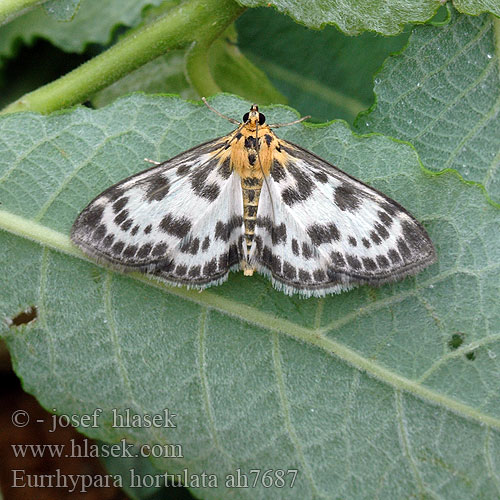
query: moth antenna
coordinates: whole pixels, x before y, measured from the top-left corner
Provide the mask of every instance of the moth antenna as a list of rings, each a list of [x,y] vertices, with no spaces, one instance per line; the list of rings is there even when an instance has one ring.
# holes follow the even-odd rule
[[[299,123],[308,119],[312,117],[309,115],[308,115],[301,118],[291,122],[285,123],[278,123],[269,125],[270,128],[279,128],[281,127],[293,125]]]
[[[210,105],[208,103],[205,97],[202,97],[202,100],[207,107],[212,111],[221,117],[227,120],[232,123],[237,125],[241,125],[241,123],[240,122],[221,113]]]

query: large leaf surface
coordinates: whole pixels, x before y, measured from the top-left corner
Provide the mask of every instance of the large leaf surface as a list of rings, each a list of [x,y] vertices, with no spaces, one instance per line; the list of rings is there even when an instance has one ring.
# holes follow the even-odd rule
[[[297,21],[314,28],[322,27],[327,24],[335,24],[339,29],[347,34],[357,34],[365,30],[374,31],[383,34],[390,35],[398,33],[406,23],[424,22],[430,19],[444,2],[437,0],[382,0],[361,2],[356,0],[310,0],[306,2],[299,0],[237,0],[240,4],[251,7],[264,6],[273,7],[282,12],[287,14]],[[500,5],[497,0],[455,0],[454,3],[463,13],[478,14],[482,12],[491,12],[500,17]]]
[[[0,306],[1,328],[24,386],[46,407],[61,413],[89,414],[97,407],[105,409],[99,427],[79,430],[100,440],[181,444],[183,458],[155,459],[155,467],[175,474],[187,467],[190,474],[218,474],[220,489],[194,489],[202,498],[388,498],[493,498],[498,495],[500,448],[500,346],[498,209],[488,203],[481,187],[464,183],[454,171],[436,175],[424,172],[412,147],[378,135],[357,137],[341,121],[322,127],[295,126],[279,130],[279,135],[306,147],[398,200],[425,224],[438,250],[439,262],[412,279],[377,289],[366,287],[323,299],[299,299],[273,290],[266,278],[233,274],[226,284],[201,292],[163,286],[139,275],[120,275],[88,261],[67,240],[71,224],[90,199],[116,181],[145,167],[142,158],[163,159],[230,130],[232,126],[205,108],[173,98],[132,95],[96,112],[83,108],[46,117],[28,113],[0,117],[0,271]],[[299,469],[295,487],[224,489],[224,477],[238,469]],[[176,428],[112,428],[110,409],[158,415],[165,408],[176,414]],[[250,104],[233,97],[219,96],[211,103],[224,114],[239,117]],[[38,318],[24,326],[9,326],[9,319],[31,305],[37,308]],[[269,121],[288,121],[296,115],[283,107],[264,109]]]
[[[474,17],[459,14],[453,11],[451,22],[444,26],[421,26],[414,28],[407,47],[399,54],[389,58],[375,79],[375,91],[377,103],[372,111],[360,117],[355,124],[361,132],[378,132],[411,142],[416,148],[425,166],[436,171],[448,168],[456,169],[464,178],[482,183],[495,201],[500,202],[500,83],[499,42],[500,22],[489,15]]]

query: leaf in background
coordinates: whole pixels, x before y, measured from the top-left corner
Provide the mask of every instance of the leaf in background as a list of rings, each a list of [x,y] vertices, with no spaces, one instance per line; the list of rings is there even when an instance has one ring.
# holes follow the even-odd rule
[[[97,407],[105,409],[98,428],[79,429],[92,437],[112,443],[124,438],[133,443],[181,444],[183,458],[155,459],[154,466],[163,471],[218,474],[220,489],[193,489],[202,498],[303,499],[323,497],[400,499],[409,497],[494,498],[498,492],[494,464],[500,463],[500,345],[498,209],[488,204],[480,187],[464,183],[453,171],[438,176],[424,172],[412,147],[379,135],[356,137],[341,121],[322,127],[295,126],[279,130],[279,135],[309,149],[396,199],[423,221],[438,250],[439,262],[415,277],[377,289],[366,287],[323,299],[289,297],[272,289],[268,279],[232,274],[227,284],[200,292],[160,285],[140,275],[121,275],[87,261],[69,243],[68,234],[74,218],[94,196],[113,183],[146,167],[142,158],[165,159],[206,140],[228,132],[232,126],[202,106],[171,98],[132,95],[96,112],[83,108],[46,117],[26,112],[0,117],[1,276],[8,277],[0,288],[0,327],[25,390],[36,395],[42,405],[62,413],[90,414]],[[224,477],[238,469],[299,469],[295,487],[225,489]],[[110,409],[159,415],[165,407],[177,415],[175,428],[112,428]],[[219,96],[211,102],[221,112],[238,118],[250,104],[230,96]],[[27,326],[8,326],[9,319],[31,305],[37,307],[38,317]],[[288,121],[297,115],[283,107],[264,109],[269,121]],[[459,333],[463,341],[459,348],[453,339]]]
[[[378,132],[411,142],[415,146],[424,165],[429,168],[437,171],[448,168],[456,169],[464,178],[482,183],[491,197],[500,203],[500,88],[498,48],[495,44],[495,25],[500,26],[499,22],[488,15],[473,17],[458,14],[453,10],[451,22],[443,27],[419,26],[414,28],[407,47],[399,54],[389,58],[375,79],[376,106],[369,112],[360,116],[356,121],[356,127],[362,132]]]
[[[315,120],[325,121],[340,117],[352,123],[359,112],[369,107],[373,101],[373,75],[390,53],[401,49],[407,41],[408,32],[395,37],[387,37],[366,33],[358,37],[347,37],[333,27],[326,27],[321,31],[314,31],[301,26],[272,9],[254,9],[246,12],[237,20],[238,44],[243,53],[266,73],[279,90],[288,97],[288,103],[305,115],[312,115]]]
[[[236,33],[232,25],[223,37],[216,40],[210,47],[208,52],[209,64],[213,78],[217,84],[223,91],[236,94],[262,105],[274,103],[286,103],[285,97],[278,92],[269,81],[265,73],[255,66],[241,53],[236,45]],[[168,51],[168,53],[142,66],[98,93],[91,100],[94,106],[101,107],[110,103],[117,98],[135,90],[150,93],[172,93],[179,94],[185,99],[196,99],[200,97],[187,81],[185,74],[185,50]]]
[[[398,34],[406,23],[421,23],[431,19],[443,2],[439,0],[379,0],[375,2],[361,2],[357,0],[334,1],[312,0],[305,2],[294,0],[237,0],[240,4],[249,7],[272,6],[279,11],[288,15],[297,21],[311,28],[318,28],[323,27],[327,24],[333,24],[346,34],[354,35],[366,30],[388,35]],[[500,17],[500,6],[497,0],[459,0],[455,3],[467,13],[475,14],[486,11],[491,11]]]
[[[48,15],[52,17],[57,21],[69,21],[73,19],[77,12],[80,6],[81,0],[49,0],[42,4],[43,8]]]
[[[473,15],[477,15],[486,12],[490,12],[500,17],[500,3],[496,0],[453,0],[453,4],[460,12]]]
[[[240,4],[249,7],[272,6],[279,11],[288,15],[297,21],[311,28],[318,28],[323,27],[327,24],[333,24],[348,35],[356,35],[366,30],[388,35],[400,33],[405,23],[424,22],[430,19],[442,4],[439,0],[380,0],[376,2],[360,2],[356,0],[337,1],[311,0],[304,2],[293,0],[237,0]]]
[[[26,44],[30,44],[38,37],[46,38],[53,44],[65,51],[81,53],[90,43],[104,44],[109,43],[113,29],[120,25],[133,26],[141,20],[141,12],[146,6],[159,4],[162,0],[108,0],[104,2],[100,0],[84,0],[73,19],[69,22],[61,22],[47,15],[41,6],[31,11],[9,23],[0,27],[0,56],[12,57],[16,41],[20,39]]]

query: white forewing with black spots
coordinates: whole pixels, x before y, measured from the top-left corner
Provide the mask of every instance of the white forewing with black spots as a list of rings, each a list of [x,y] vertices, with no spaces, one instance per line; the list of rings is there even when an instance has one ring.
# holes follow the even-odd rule
[[[287,293],[300,293],[307,296],[321,296],[346,290],[360,284],[378,285],[396,280],[410,274],[414,274],[434,261],[436,257],[435,250],[424,228],[409,212],[385,195],[353,178],[311,153],[284,141],[280,141],[281,148],[288,152],[286,164],[274,161],[268,180],[262,192],[257,214],[254,239],[249,255],[250,261],[259,271],[271,276],[275,286]]]
[[[205,144],[131,177],[111,187],[94,199],[80,214],[73,225],[71,238],[83,251],[95,259],[105,261],[122,270],[142,270],[172,284],[186,284],[201,288],[224,281],[230,269],[238,267],[246,251],[243,241],[243,205],[239,178],[231,171],[226,163],[221,163],[215,155],[221,148],[220,139]]]

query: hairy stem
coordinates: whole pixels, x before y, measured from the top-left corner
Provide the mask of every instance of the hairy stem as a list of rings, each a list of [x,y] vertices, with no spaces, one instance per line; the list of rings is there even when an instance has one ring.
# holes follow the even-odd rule
[[[210,70],[209,63],[209,51],[211,43],[193,42],[193,45],[188,52],[186,56],[186,76],[190,83],[200,96],[209,96],[222,91],[215,81]]]
[[[151,23],[130,33],[111,48],[64,76],[22,97],[5,108],[2,113],[30,110],[47,113],[79,103],[85,100],[97,91],[107,86],[138,67],[172,49],[182,48],[192,43],[199,43],[201,47],[216,39],[244,9],[232,0],[189,0],[182,3]]]

